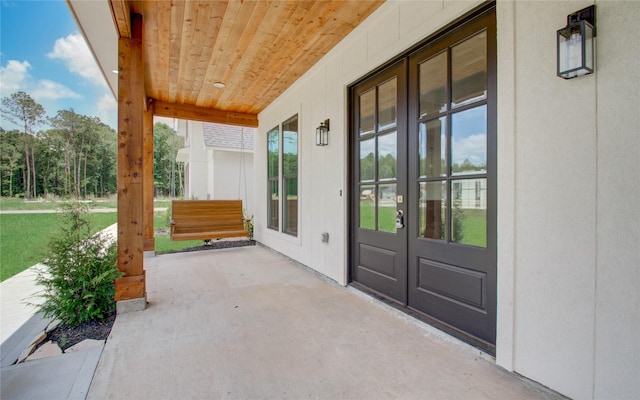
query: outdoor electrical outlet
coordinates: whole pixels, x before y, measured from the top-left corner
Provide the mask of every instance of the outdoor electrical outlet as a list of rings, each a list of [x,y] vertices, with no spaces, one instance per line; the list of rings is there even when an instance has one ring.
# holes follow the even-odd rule
[[[322,234],[322,242],[324,243],[328,243],[329,241],[329,233],[325,232],[323,233]]]

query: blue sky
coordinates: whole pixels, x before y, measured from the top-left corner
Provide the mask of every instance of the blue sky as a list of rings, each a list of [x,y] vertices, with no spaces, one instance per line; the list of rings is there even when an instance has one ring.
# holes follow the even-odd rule
[[[0,0],[0,96],[4,98],[18,91],[25,91],[45,108],[48,116],[53,116],[60,110],[73,108],[79,114],[98,117],[105,123],[115,128],[117,121],[117,113],[116,102],[93,58],[64,0]],[[6,130],[17,129],[11,122],[1,119],[0,124]],[[47,128],[41,125],[37,130]]]

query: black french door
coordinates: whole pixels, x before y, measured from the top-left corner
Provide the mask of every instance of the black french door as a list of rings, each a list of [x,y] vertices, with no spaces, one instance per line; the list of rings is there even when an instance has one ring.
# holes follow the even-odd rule
[[[496,285],[496,196],[495,13],[491,9],[431,41],[387,68],[351,88],[351,156],[352,162],[351,219],[351,279],[354,284],[373,291],[419,313],[442,328],[464,337],[489,350],[495,343]]]

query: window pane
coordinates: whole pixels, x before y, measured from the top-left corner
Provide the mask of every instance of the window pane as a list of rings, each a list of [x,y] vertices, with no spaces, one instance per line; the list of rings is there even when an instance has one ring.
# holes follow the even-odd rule
[[[482,32],[453,47],[452,52],[452,107],[468,104],[480,100],[485,99],[487,94],[487,46],[486,41],[487,36],[486,32]]]
[[[375,178],[375,138],[371,138],[371,139],[360,141],[360,181],[362,182],[373,181]]]
[[[283,124],[283,175],[288,176],[297,175],[298,167],[298,124],[297,115]]]
[[[487,172],[487,119],[486,104],[472,109],[457,113],[452,115],[451,143],[452,151],[452,175],[479,174],[483,174]]]
[[[396,184],[387,184],[383,185],[379,185],[378,196],[378,231],[396,233],[396,228],[395,222],[396,218]]]
[[[419,67],[419,90],[420,118],[446,111],[447,107],[447,94],[446,90],[447,82],[447,58],[446,53],[441,53],[422,63]]]
[[[268,132],[267,136],[268,144],[268,178],[278,177],[279,155],[279,130],[277,127]]]
[[[419,174],[421,178],[444,176],[446,175],[446,117],[419,124],[419,151],[420,169]]]
[[[360,188],[360,222],[359,224],[360,228],[375,230],[375,198],[376,200],[375,185],[361,185]]]
[[[360,96],[360,135],[364,135],[369,133],[373,133],[375,129],[375,88],[365,93]]]
[[[397,147],[396,132],[378,136],[378,180],[396,179],[397,155]]]
[[[278,178],[269,181],[269,201],[268,210],[269,214],[268,221],[268,227],[277,230],[279,227],[279,201]]]
[[[284,213],[284,220],[283,224],[285,233],[297,235],[298,221],[298,187],[297,183],[298,181],[297,177],[283,179],[283,183],[286,196]]]
[[[419,182],[419,236],[425,238],[445,240],[446,228],[446,195],[447,193],[445,180],[436,182]]]
[[[486,218],[487,202],[486,198],[487,184],[487,179],[471,179],[457,180],[452,182],[452,241],[457,243],[480,247],[486,247]]]
[[[397,103],[396,99],[397,95],[397,87],[396,78],[395,78],[379,86],[378,91],[378,126],[379,130],[391,128],[396,126],[397,114]]]

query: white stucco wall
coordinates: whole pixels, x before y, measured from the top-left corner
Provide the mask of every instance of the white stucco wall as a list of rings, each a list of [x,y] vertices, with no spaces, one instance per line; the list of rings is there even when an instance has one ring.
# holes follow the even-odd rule
[[[202,123],[198,122],[181,120],[178,125],[181,133],[186,139],[185,145],[188,149],[189,153],[188,173],[186,177],[184,199],[190,199],[205,200],[210,198],[213,178],[212,179],[211,168],[210,157],[204,145]]]
[[[640,70],[640,34],[634,29],[629,30],[629,26],[636,26],[640,18],[640,2],[620,4],[598,1],[598,71],[596,77],[596,105],[597,109],[596,134],[597,155],[596,222],[596,269],[594,387],[594,398],[640,398]]]
[[[213,154],[213,195],[212,199],[241,199],[248,215],[252,215],[254,206],[253,173],[253,154],[249,152],[231,151],[215,150],[211,150]]]
[[[640,36],[632,27],[640,17],[640,2],[597,1],[597,73],[568,81],[556,77],[556,30],[565,25],[567,15],[593,3],[588,1],[499,1],[497,5],[498,57],[498,294],[497,363],[573,398],[640,398],[640,245],[640,99]],[[259,116],[260,124],[255,139],[256,239],[343,284],[347,284],[348,221],[347,86],[476,6],[481,2],[433,1],[423,2],[389,1],[380,8]],[[266,132],[298,112],[300,124],[300,231],[297,239],[266,229]],[[330,144],[326,147],[314,146],[315,127],[326,118],[331,118]],[[330,233],[329,244],[321,243],[321,232]]]
[[[592,75],[567,81],[555,77],[555,31],[566,24],[566,15],[594,3],[579,2],[502,2],[498,6],[499,153],[499,280],[498,363],[573,398],[640,398],[640,261],[639,244],[640,174],[639,72],[640,34],[627,32],[624,23],[631,24],[640,14],[640,3],[597,1],[597,71]]]

